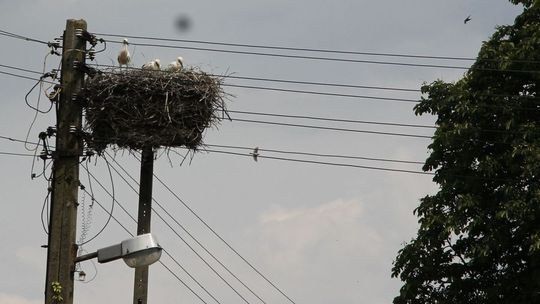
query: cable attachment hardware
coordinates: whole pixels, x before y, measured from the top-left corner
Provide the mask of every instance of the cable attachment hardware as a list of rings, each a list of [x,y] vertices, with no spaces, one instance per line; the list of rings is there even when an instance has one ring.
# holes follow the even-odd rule
[[[103,44],[103,48],[99,50],[96,50],[95,45],[94,43],[91,48],[86,52],[87,57],[90,61],[94,61],[97,53],[100,53],[105,51],[107,47],[107,43],[106,42],[103,38],[100,38],[96,40],[96,41]],[[94,37],[95,39],[95,36]]]
[[[92,34],[85,30],[81,29],[77,29],[75,33],[77,37],[78,37],[83,39],[89,43],[94,47],[98,42],[98,40],[96,36]]]
[[[49,156],[48,152],[44,149],[42,149],[42,151],[40,153],[39,158],[45,161],[46,160],[50,157]]]
[[[58,52],[58,49],[61,48],[59,38],[55,38],[53,42],[49,41],[48,43],[47,41],[47,45],[50,49],[50,54],[53,55],[61,56],[60,52]]]
[[[48,137],[50,137],[54,136],[57,132],[56,128],[51,126],[49,126],[46,131]]]
[[[40,75],[40,80],[42,80],[49,77],[55,79],[56,79],[57,75],[56,70],[52,70],[51,72],[48,72],[44,74],[41,77]]]
[[[69,128],[69,133],[79,135],[80,131],[81,132],[78,127],[74,125],[70,125]]]
[[[55,86],[54,84],[53,90],[50,92],[49,93],[47,97],[48,97],[51,102],[58,102],[61,90],[61,86],[57,84]]]
[[[90,61],[94,61],[95,60],[96,52],[92,47],[91,49],[87,51],[87,57]]]
[[[47,132],[40,132],[38,136],[39,139],[41,140],[45,140],[48,136]]]
[[[91,150],[86,150],[85,155],[86,156],[90,158],[91,157],[95,155],[95,152]]]
[[[74,61],[73,64],[73,68],[88,75],[88,76],[92,78],[97,74],[102,74],[102,72],[96,69],[78,61]]]
[[[78,95],[78,94],[75,93],[71,95],[71,102],[77,104],[83,108],[87,106],[87,101]]]

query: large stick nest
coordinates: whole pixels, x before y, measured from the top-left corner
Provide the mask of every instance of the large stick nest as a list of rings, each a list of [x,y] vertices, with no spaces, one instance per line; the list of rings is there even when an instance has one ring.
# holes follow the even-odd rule
[[[195,150],[202,144],[202,136],[205,129],[217,123],[225,112],[224,93],[221,87],[222,78],[209,75],[199,70],[191,69],[175,72],[135,70],[125,71],[108,71],[88,79],[78,95],[86,110],[86,128],[90,135],[87,141],[89,146],[98,152],[102,151],[109,145],[116,144],[119,148],[140,149],[147,147],[178,147],[182,146]]]

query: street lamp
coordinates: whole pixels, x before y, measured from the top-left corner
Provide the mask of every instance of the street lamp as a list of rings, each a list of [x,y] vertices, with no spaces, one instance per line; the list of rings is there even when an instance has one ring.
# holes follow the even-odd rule
[[[97,257],[99,263],[105,263],[122,258],[129,267],[135,268],[150,265],[158,261],[161,256],[162,250],[155,237],[150,233],[146,233],[123,241],[119,244],[114,245],[100,249],[93,253],[91,253],[77,257],[75,261],[77,263]]]

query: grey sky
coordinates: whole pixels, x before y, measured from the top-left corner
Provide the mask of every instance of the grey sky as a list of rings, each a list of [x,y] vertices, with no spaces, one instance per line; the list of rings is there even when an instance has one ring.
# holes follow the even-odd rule
[[[172,166],[165,155],[156,162],[156,173],[232,245],[298,303],[323,304],[389,303],[399,288],[399,282],[390,278],[391,263],[399,248],[415,234],[416,220],[412,213],[420,198],[437,190],[429,176],[297,163],[215,154],[198,153],[191,162],[180,166],[181,157],[171,155]],[[97,32],[240,43],[373,52],[473,57],[497,25],[511,23],[520,10],[504,0],[452,1],[415,0],[407,1],[137,1],[19,0],[0,2],[0,29],[45,40],[60,36],[67,18],[85,18],[90,31]],[[0,258],[4,275],[0,279],[0,304],[31,304],[43,302],[46,251],[40,247],[48,238],[41,228],[40,213],[47,186],[43,179],[30,180],[31,158],[0,155],[2,201]],[[220,74],[230,72],[243,76],[395,87],[419,88],[422,83],[441,78],[450,82],[463,74],[463,70],[418,68],[368,64],[289,59],[172,49],[132,47],[136,67],[154,57],[168,63],[181,54],[187,65]],[[430,140],[224,122],[218,129],[208,130],[205,139],[207,143],[299,151],[424,161]],[[433,123],[430,117],[414,117],[411,104],[404,103],[226,88],[234,97],[227,106],[233,110],[280,113],[421,124]],[[156,183],[154,195],[169,211],[268,303],[288,302],[222,245],[160,185]],[[93,282],[76,284],[75,303],[128,303],[131,299],[133,274],[131,269],[119,262],[97,266],[98,274]],[[1,75],[0,135],[24,139],[34,112],[24,104],[24,95],[32,85],[32,81]],[[158,218],[153,216],[153,230],[167,249],[223,303],[241,303],[240,299],[210,272]],[[201,303],[159,264],[150,268],[150,303]],[[40,71],[47,49],[41,45],[1,36],[1,63]],[[309,87],[280,84],[276,87],[416,99],[417,93]],[[102,235],[84,247],[91,251],[129,237],[115,222],[111,222]],[[117,200],[135,215],[137,198],[116,174],[114,182]],[[342,127],[404,133],[429,134],[429,130],[405,129],[358,125],[336,125]],[[119,151],[115,157],[138,179],[138,168],[133,156]],[[109,188],[110,184],[104,160],[90,163],[89,168]],[[54,115],[39,115],[30,137],[35,140],[39,131],[54,123]],[[96,207],[89,235],[94,235],[105,222],[107,213]],[[211,304],[210,299],[168,258],[162,260]],[[421,166],[338,160],[361,165],[417,170]],[[120,46],[110,43],[108,50],[97,58],[100,64],[111,64]],[[175,29],[175,17],[189,15],[192,27],[187,33]],[[27,153],[21,144],[0,140],[0,151]],[[134,233],[135,225],[117,206],[113,214]],[[97,199],[108,208],[112,200],[94,184]],[[405,61],[463,66],[469,62],[401,60]],[[400,61],[395,58],[356,56],[363,60]],[[231,279],[232,283],[253,303],[259,302]],[[90,263],[81,265],[90,278],[96,272]],[[48,57],[48,70],[58,64],[58,57]],[[240,84],[271,86],[265,83],[234,82]],[[472,14],[472,20],[465,26],[462,20]],[[86,177],[81,169],[81,182],[88,184]]]

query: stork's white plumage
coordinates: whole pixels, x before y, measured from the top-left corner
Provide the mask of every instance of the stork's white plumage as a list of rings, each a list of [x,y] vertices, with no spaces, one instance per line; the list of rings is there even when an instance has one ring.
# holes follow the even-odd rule
[[[130,54],[127,46],[129,45],[128,40],[126,39],[124,39],[122,45],[122,47],[117,58],[118,62],[121,68],[124,64],[127,67],[131,60]]]
[[[177,57],[176,61],[171,62],[167,67],[167,70],[173,72],[180,72],[183,68],[184,64],[183,59],[184,58],[180,56],[178,57]]]
[[[160,70],[160,61],[159,59],[155,59],[151,61],[147,63],[145,63],[142,67],[142,69],[149,70]]]

